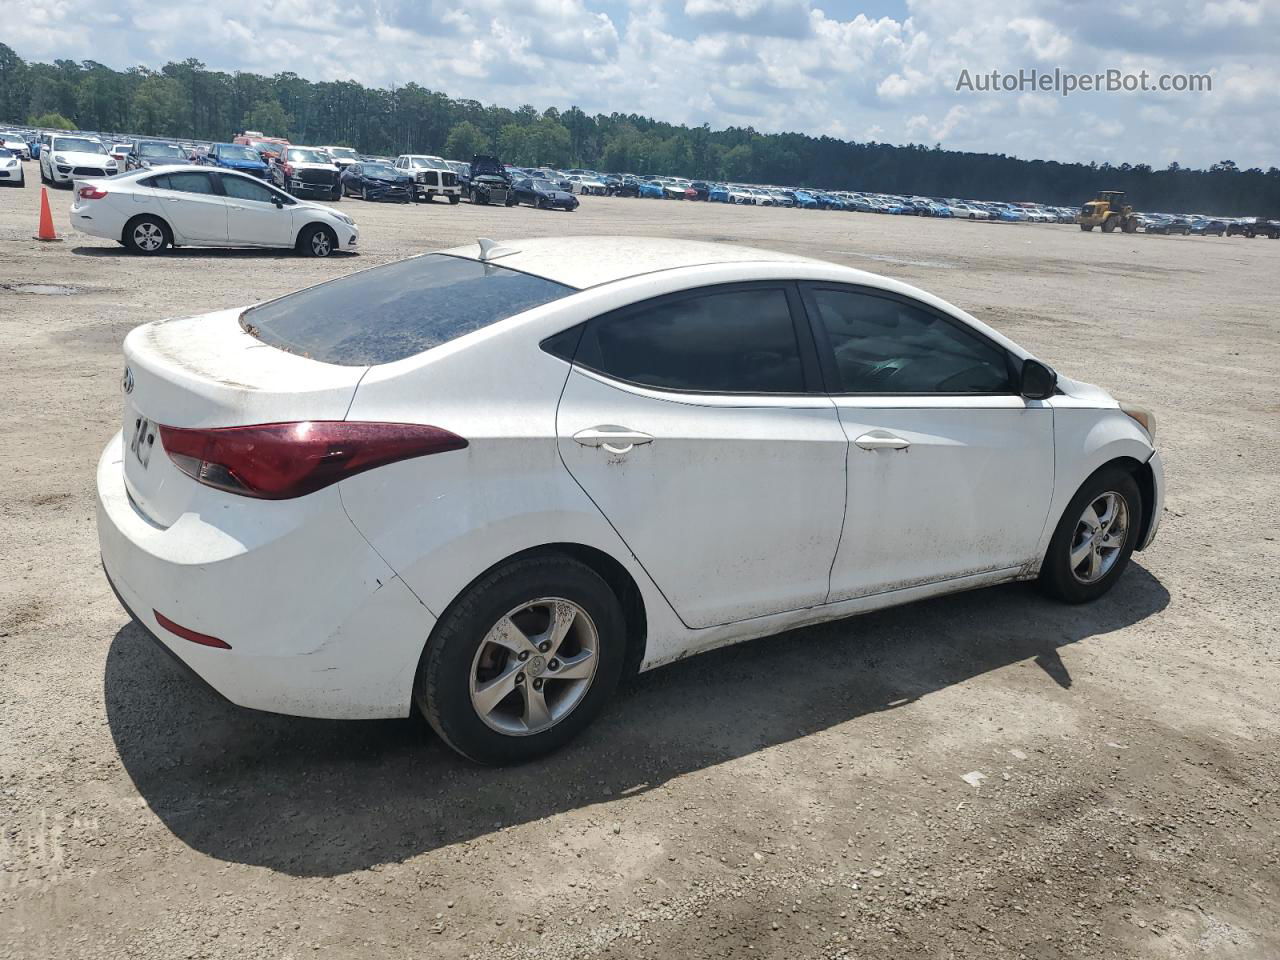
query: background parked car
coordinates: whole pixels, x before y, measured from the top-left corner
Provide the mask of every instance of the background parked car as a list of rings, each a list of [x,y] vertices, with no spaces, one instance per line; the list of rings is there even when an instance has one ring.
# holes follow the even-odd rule
[[[139,140],[132,144],[125,158],[125,170],[132,170],[154,168],[166,166],[180,166],[190,164],[190,159],[182,148],[175,144],[162,141],[148,140]]]
[[[0,146],[0,184],[19,187],[25,187],[25,174],[20,155],[14,151]]]
[[[294,196],[314,196],[336,201],[342,198],[342,189],[339,184],[339,170],[326,154],[315,148],[291,146],[283,148],[281,155],[269,164],[268,175],[274,184]]]
[[[316,148],[325,154],[340,170],[351,164],[360,160],[360,156],[353,148],[338,146],[323,146]]]
[[[506,171],[505,165],[494,155],[474,155],[470,164],[471,176],[467,184],[467,195],[472,203],[481,204],[499,203],[505,204],[511,188],[511,181]]]
[[[452,205],[460,202],[462,190],[456,173],[442,158],[430,155],[412,154],[404,154],[397,157],[394,167],[413,179],[415,200],[430,202],[438,196],[447,198]]]
[[[110,155],[106,146],[97,138],[80,135],[54,134],[49,139],[49,150],[42,153],[40,160],[41,181],[53,185],[70,187],[74,180],[92,177],[103,177],[115,175],[120,169],[118,161]]]
[[[412,178],[388,163],[363,161],[349,165],[339,173],[340,188],[343,196],[356,196],[368,201],[386,201],[408,203],[413,199],[414,187]]]
[[[562,209],[574,212],[579,205],[579,200],[573,194],[558,188],[556,184],[544,179],[526,178],[516,182],[507,201],[508,205],[526,203],[539,209]]]
[[[256,150],[244,144],[222,143],[213,143],[209,148],[202,162],[263,178],[267,178],[268,164]]]

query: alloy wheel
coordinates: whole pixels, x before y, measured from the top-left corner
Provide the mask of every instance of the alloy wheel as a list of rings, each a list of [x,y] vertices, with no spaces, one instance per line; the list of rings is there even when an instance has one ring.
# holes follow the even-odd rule
[[[1088,504],[1078,522],[1071,542],[1069,564],[1075,579],[1082,583],[1094,583],[1102,579],[1112,570],[1125,545],[1129,530],[1129,511],[1125,499],[1113,490],[1101,494]]]
[[[310,243],[313,254],[318,257],[326,257],[332,252],[332,242],[326,230],[317,230],[312,236]]]
[[[159,250],[164,245],[164,237],[163,230],[156,224],[149,221],[136,225],[132,234],[135,245],[140,249],[147,252],[153,252]]]
[[[487,633],[474,656],[470,673],[470,695],[473,708],[487,726],[507,736],[526,736],[543,732],[568,716],[584,699],[593,682],[599,657],[599,636],[595,625],[582,606],[561,598],[540,598],[509,611]]]

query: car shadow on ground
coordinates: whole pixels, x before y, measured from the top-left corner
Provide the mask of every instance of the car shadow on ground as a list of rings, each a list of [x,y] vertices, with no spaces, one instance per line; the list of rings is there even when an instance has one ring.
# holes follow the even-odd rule
[[[292,249],[283,247],[262,249],[254,248],[179,247],[171,248],[153,258],[157,260],[176,259],[298,259],[300,255]],[[71,248],[72,255],[91,257],[145,259],[142,255],[134,254],[122,246],[105,247],[89,246],[79,246]],[[345,258],[358,256],[355,252],[335,250],[330,254],[330,258]]]
[[[152,811],[185,843],[215,858],[267,867],[297,876],[327,876],[396,861],[510,826],[660,786],[674,778],[874,713],[903,706],[924,696],[1016,662],[1033,659],[1046,673],[1045,681],[1068,689],[1072,681],[1058,650],[1071,643],[1126,627],[1165,608],[1170,595],[1150,573],[1134,563],[1113,592],[1094,604],[1072,607],[1045,600],[1028,584],[1013,584],[930,601],[800,630],[705,654],[638,677],[584,735],[556,755],[514,768],[480,768],[457,757],[441,744],[422,720],[342,722],[291,718],[236,708],[205,688],[162,653],[132,621],[114,637],[105,666],[105,698],[109,725],[124,766]]]

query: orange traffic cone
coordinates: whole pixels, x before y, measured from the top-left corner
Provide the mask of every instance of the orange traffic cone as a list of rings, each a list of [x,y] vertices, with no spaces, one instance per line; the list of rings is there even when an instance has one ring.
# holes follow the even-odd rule
[[[43,241],[59,241],[63,239],[57,235],[54,228],[46,187],[41,187],[41,206],[38,232],[34,238]]]

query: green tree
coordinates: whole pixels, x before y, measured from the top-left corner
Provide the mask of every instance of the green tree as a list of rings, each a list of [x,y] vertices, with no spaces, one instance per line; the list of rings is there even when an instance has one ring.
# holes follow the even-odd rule
[[[30,125],[40,128],[66,130],[71,130],[76,128],[71,120],[60,114],[53,112],[48,112],[32,118],[30,121]]]
[[[28,77],[27,65],[11,48],[0,42],[0,120],[18,121],[26,113],[29,94],[27,85]]]
[[[257,102],[244,117],[245,129],[252,129],[270,136],[287,136],[292,126],[292,121],[278,101],[271,99],[264,99]]]
[[[446,140],[444,150],[447,157],[468,162],[473,155],[486,153],[489,149],[489,139],[480,128],[470,121],[464,120],[453,127]]]

